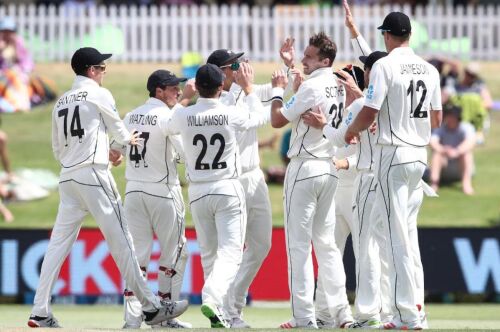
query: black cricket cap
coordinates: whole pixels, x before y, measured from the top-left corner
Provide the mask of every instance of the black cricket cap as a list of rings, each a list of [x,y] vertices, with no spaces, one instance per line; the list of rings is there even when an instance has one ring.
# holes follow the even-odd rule
[[[104,61],[112,56],[112,54],[104,54],[100,53],[97,49],[90,47],[84,47],[77,50],[73,55],[71,61],[71,66],[75,73],[81,72],[83,70],[89,67],[94,65],[98,65]]]
[[[218,87],[222,85],[225,78],[223,71],[217,66],[213,64],[205,64],[198,69],[195,80],[196,84],[201,87],[208,89]]]
[[[219,67],[232,63],[237,59],[241,57],[244,53],[245,52],[234,53],[233,51],[226,49],[219,49],[211,53],[207,60],[207,64],[213,64]]]
[[[361,90],[364,90],[365,86],[364,77],[364,72],[360,67],[351,65],[345,66],[347,67],[342,68],[342,70],[348,73],[353,78],[357,85]],[[336,73],[335,74],[336,76],[342,79],[342,77]]]
[[[176,75],[171,72],[167,70],[161,70],[157,70],[152,73],[149,77],[147,81],[147,90],[153,94],[157,88],[163,88],[166,86],[175,86],[182,82],[186,82],[187,78],[180,77],[176,77]]]
[[[411,25],[409,17],[405,14],[401,12],[392,12],[385,17],[382,25],[377,28],[380,30],[385,31],[393,35],[398,36],[403,36],[409,34],[411,31]]]
[[[384,57],[388,55],[388,53],[387,52],[379,51],[375,51],[373,52],[367,56],[360,56],[359,59],[365,66],[367,68],[371,69],[375,62]]]

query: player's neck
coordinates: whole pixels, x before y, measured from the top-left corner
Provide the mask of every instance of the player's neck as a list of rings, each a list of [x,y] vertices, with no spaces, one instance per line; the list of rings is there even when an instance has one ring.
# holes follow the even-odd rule
[[[404,47],[409,47],[409,43],[410,42],[406,41],[402,43],[396,43],[389,45],[387,45],[387,52],[389,53],[393,51],[394,49]]]

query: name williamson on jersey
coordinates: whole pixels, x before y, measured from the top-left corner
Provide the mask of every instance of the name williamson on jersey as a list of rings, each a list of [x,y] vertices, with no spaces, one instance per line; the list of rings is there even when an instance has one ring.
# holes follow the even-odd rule
[[[187,118],[188,126],[219,126],[228,125],[229,121],[228,120],[228,115],[224,115],[221,114],[217,115],[189,115]]]

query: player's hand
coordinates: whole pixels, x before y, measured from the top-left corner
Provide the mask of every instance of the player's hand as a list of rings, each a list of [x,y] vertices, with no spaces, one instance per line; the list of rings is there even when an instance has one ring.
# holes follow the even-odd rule
[[[320,107],[317,107],[312,110],[304,113],[301,116],[301,117],[305,124],[313,127],[314,128],[322,130],[323,128],[327,123],[327,122],[326,118],[324,114],[319,108]]]
[[[295,54],[294,43],[295,39],[290,37],[288,37],[283,44],[280,49],[280,56],[282,59],[285,65],[290,68],[294,68],[294,60]]]
[[[272,75],[271,80],[272,83],[272,87],[280,87],[284,89],[285,89],[288,84],[288,79],[286,73],[282,70],[276,70]]]
[[[195,84],[195,79],[193,78],[186,81],[186,82],[183,89],[182,95],[182,99],[186,99],[191,100],[197,94],[197,90]]]
[[[112,149],[110,149],[109,154],[109,160],[112,164],[112,165],[116,167],[116,166],[120,165],[123,159],[123,157],[120,151]]]
[[[349,164],[348,160],[344,158],[345,159],[336,160],[334,161],[336,169],[339,170],[347,170],[349,168]]]
[[[254,78],[254,72],[253,68],[249,63],[245,62],[241,62],[240,64],[240,68],[235,73],[235,80],[238,85],[242,88],[246,95],[250,94],[252,91],[253,84]]]
[[[357,133],[351,130],[351,129],[350,125],[347,130],[345,135],[344,140],[346,143],[351,145],[353,144],[357,144],[357,143],[359,140],[359,133]]]
[[[140,137],[140,135],[143,134],[135,129],[131,132],[131,138],[129,144],[134,146],[139,145],[137,146],[141,146],[143,140],[144,139]]]
[[[348,3],[348,0],[343,0],[343,5],[345,13],[345,26],[349,29],[351,29],[356,26],[355,25],[354,19],[350,9],[350,7]]]
[[[375,135],[377,128],[377,122],[373,122],[368,129],[369,132],[373,135]]]
[[[295,94],[304,80],[304,78],[299,70],[295,68],[291,69],[291,74],[293,78],[293,82],[292,87]]]
[[[341,69],[334,72],[337,76],[337,81],[342,84],[346,88],[347,92],[362,92],[360,89],[352,76],[344,70]]]

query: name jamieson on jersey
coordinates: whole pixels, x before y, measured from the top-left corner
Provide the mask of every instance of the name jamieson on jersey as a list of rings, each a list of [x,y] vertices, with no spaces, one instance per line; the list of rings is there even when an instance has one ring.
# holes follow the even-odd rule
[[[188,125],[189,126],[211,126],[224,125],[228,125],[228,115],[191,115],[187,117]]]
[[[429,71],[426,65],[424,64],[400,64],[401,74],[406,74],[421,75],[425,75],[429,73]]]

